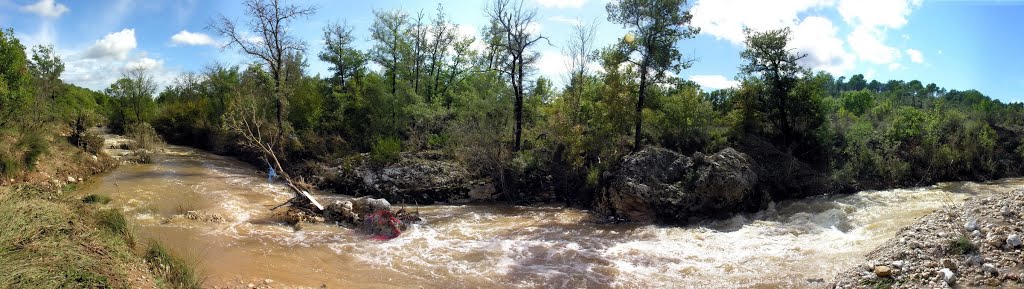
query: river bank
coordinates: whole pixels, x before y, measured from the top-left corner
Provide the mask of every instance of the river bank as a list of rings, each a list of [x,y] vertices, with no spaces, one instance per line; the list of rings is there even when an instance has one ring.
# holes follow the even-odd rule
[[[90,153],[68,143],[59,135],[44,140],[48,149],[29,170],[4,177],[0,182],[0,227],[0,273],[0,288],[197,288],[200,280],[190,265],[168,253],[161,244],[139,236],[133,223],[119,209],[106,206],[111,199],[94,194],[82,195],[80,189],[86,187],[97,177],[116,169],[123,159],[121,155],[104,152]],[[103,146],[103,150],[122,150],[133,155],[132,149],[112,138]]]
[[[877,288],[907,288],[976,287],[1017,288],[1024,287],[1024,255],[1021,244],[1021,237],[1024,233],[1024,190],[1017,190],[974,197],[963,204],[945,207],[919,219],[913,224],[903,229],[894,237],[866,255],[867,261],[838,275],[833,284],[833,288],[859,288],[865,286]]]

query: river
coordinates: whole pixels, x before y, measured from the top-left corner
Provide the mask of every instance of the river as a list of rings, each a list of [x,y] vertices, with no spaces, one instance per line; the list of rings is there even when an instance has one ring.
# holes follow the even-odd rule
[[[206,286],[240,285],[270,279],[275,287],[384,288],[584,288],[795,288],[824,286],[836,273],[863,262],[863,256],[924,214],[946,205],[957,204],[973,194],[1024,187],[1024,179],[1009,179],[986,183],[945,183],[929,187],[860,192],[856,194],[780,202],[761,212],[682,227],[591,223],[588,211],[559,207],[527,207],[484,205],[411,206],[406,209],[420,211],[424,221],[393,240],[377,241],[341,227],[325,224],[304,226],[299,230],[275,221],[268,208],[286,201],[292,195],[283,185],[269,184],[254,167],[232,159],[185,147],[169,146],[150,164],[123,165],[84,186],[80,193],[107,195],[114,200],[106,206],[122,209],[134,223],[139,237],[159,240],[174,253],[196,262],[207,277]],[[187,211],[198,211],[204,216],[217,216],[222,220],[194,220],[180,216]]]

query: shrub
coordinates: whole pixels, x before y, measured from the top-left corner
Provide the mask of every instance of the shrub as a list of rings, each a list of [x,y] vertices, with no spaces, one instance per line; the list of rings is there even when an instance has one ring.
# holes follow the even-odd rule
[[[202,282],[201,278],[192,264],[172,255],[160,244],[154,241],[149,246],[146,252],[145,258],[150,262],[152,269],[168,287],[184,289],[187,288],[201,288]]]
[[[149,124],[144,122],[130,124],[126,129],[126,136],[135,141],[135,149],[156,149],[164,143],[153,127]]]
[[[95,203],[106,204],[110,202],[112,198],[105,196],[93,194],[85,196],[81,199],[85,203],[93,204]]]
[[[400,158],[401,146],[400,140],[395,137],[386,137],[378,139],[371,149],[370,158],[371,163],[375,165],[385,165],[397,162]]]
[[[19,144],[27,149],[23,157],[23,161],[24,167],[30,170],[35,168],[35,163],[40,159],[38,158],[49,149],[49,145],[44,137],[43,137],[38,133],[27,133]]]
[[[96,215],[98,222],[102,227],[108,230],[112,233],[124,239],[129,246],[133,246],[135,242],[134,236],[124,215],[119,210],[111,209],[99,211]]]
[[[87,131],[82,134],[78,144],[82,148],[87,152],[94,154],[99,153],[104,147],[104,139],[93,131]]]
[[[19,162],[13,159],[5,154],[0,154],[0,176],[9,177],[13,176],[20,171],[20,166]]]
[[[968,254],[977,252],[978,248],[971,241],[966,235],[961,235],[955,239],[950,240],[950,253],[960,255]]]

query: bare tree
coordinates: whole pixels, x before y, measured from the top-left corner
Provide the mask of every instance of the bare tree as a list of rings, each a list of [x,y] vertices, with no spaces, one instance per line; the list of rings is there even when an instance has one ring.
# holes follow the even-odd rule
[[[494,41],[491,45],[496,45],[509,57],[508,61],[498,65],[498,71],[508,76],[511,82],[515,98],[514,106],[515,122],[515,141],[514,150],[518,151],[521,147],[524,88],[524,80],[526,67],[536,61],[537,55],[527,50],[545,37],[533,34],[530,27],[537,15],[536,9],[524,9],[524,0],[494,0],[484,9],[495,27],[503,38],[498,41]]]
[[[454,41],[454,37],[443,9],[443,6],[439,3],[437,7],[437,13],[433,21],[432,34],[432,40],[430,44],[430,65],[428,73],[431,83],[426,96],[427,102],[431,102],[437,91],[440,80],[441,74],[447,51],[450,46],[452,41]]]
[[[286,59],[289,53],[305,51],[306,43],[290,33],[289,25],[297,19],[309,17],[315,13],[315,7],[281,3],[288,0],[245,0],[242,6],[249,18],[242,29],[238,27],[238,21],[232,20],[221,14],[216,22],[209,25],[208,29],[214,30],[217,34],[228,39],[228,43],[224,47],[236,46],[242,52],[266,63],[274,83],[274,92],[276,100],[276,119],[279,135],[284,133],[286,115],[287,96],[283,86],[288,80],[285,73]]]
[[[596,21],[585,24],[580,23],[573,26],[573,30],[563,49],[563,53],[567,55],[569,59],[566,64],[568,71],[567,79],[564,81],[568,84],[567,95],[569,96],[567,100],[572,110],[571,115],[571,119],[575,122],[579,121],[579,109],[582,99],[587,75],[588,65],[594,58],[594,40],[596,36],[597,26]]]

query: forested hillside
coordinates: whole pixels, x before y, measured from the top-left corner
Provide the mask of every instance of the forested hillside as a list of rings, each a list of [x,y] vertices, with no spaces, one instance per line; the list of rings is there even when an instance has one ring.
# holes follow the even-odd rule
[[[314,163],[330,163],[363,152],[380,164],[397,161],[401,154],[425,154],[461,162],[474,173],[493,179],[510,202],[520,202],[536,191],[553,192],[557,199],[583,205],[600,187],[602,178],[624,156],[645,146],[657,146],[688,154],[732,147],[751,156],[769,175],[761,180],[778,196],[788,197],[955,180],[982,180],[1020,174],[1024,150],[1020,146],[1024,104],[999,102],[975,90],[957,91],[915,80],[868,80],[862,75],[836,76],[802,67],[804,53],[788,48],[789,30],[748,31],[738,88],[708,91],[678,76],[700,55],[683,55],[678,42],[701,32],[688,24],[692,17],[682,1],[621,0],[607,5],[608,20],[632,31],[619,42],[605,47],[594,47],[595,27],[580,24],[568,43],[555,43],[571,56],[564,86],[535,74],[536,47],[547,39],[526,29],[536,11],[516,1],[495,0],[483,11],[492,23],[474,38],[460,35],[440,4],[435,12],[374,11],[369,51],[357,49],[352,27],[342,19],[323,28],[323,39],[299,39],[290,34],[287,26],[318,11],[313,7],[266,1],[249,1],[246,20],[214,19],[209,30],[230,41],[228,47],[250,57],[251,63],[211,63],[203,70],[181,75],[169,86],[160,88],[146,70],[131,70],[104,91],[90,91],[60,81],[63,65],[51,47],[24,48],[9,30],[3,32],[0,93],[1,172],[8,177],[32,168],[36,156],[47,149],[37,138],[44,134],[62,134],[72,143],[92,150],[88,127],[104,125],[119,133],[133,126],[152,126],[166,141],[234,155],[266,167],[268,149],[276,155],[285,171],[300,175],[311,172]],[[329,62],[331,75],[312,75],[307,69],[312,61]],[[325,41],[324,51],[308,51],[306,42]],[[42,130],[42,123],[61,123],[61,131]],[[264,35],[257,42],[242,35]]]

